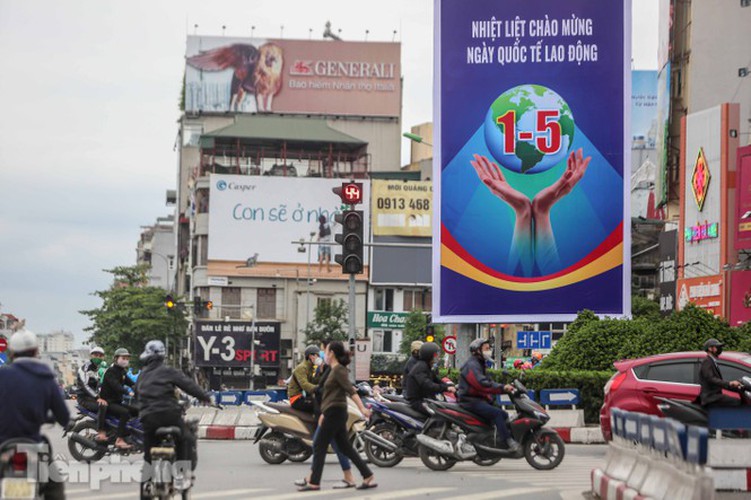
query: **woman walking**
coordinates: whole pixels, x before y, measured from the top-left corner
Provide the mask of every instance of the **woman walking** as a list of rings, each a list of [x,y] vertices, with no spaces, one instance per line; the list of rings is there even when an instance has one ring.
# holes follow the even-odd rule
[[[370,412],[362,403],[348,377],[348,371],[346,367],[350,361],[349,353],[345,349],[342,342],[334,341],[329,344],[326,358],[331,370],[325,382],[321,408],[322,412],[319,422],[318,436],[314,444],[314,451],[311,477],[309,483],[299,489],[299,491],[315,491],[320,490],[320,483],[329,444],[334,441],[341,452],[349,458],[358,470],[363,478],[363,483],[356,489],[368,489],[377,487],[373,473],[352,446],[348,438],[346,426],[348,416],[347,407],[347,396],[351,396],[365,417],[369,418]]]

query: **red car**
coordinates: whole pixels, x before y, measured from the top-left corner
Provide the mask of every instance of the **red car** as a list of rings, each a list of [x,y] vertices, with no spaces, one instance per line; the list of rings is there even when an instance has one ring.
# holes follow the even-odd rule
[[[605,439],[609,441],[612,437],[610,415],[610,409],[614,407],[629,411],[634,411],[654,415],[663,416],[657,407],[656,397],[674,398],[692,402],[700,393],[699,376],[700,364],[708,354],[700,352],[681,352],[656,355],[638,359],[617,361],[614,365],[617,371],[604,387],[604,403],[600,411],[600,425]],[[736,352],[723,352],[718,362],[724,380],[738,380],[744,376],[751,376],[751,354]],[[723,391],[729,396],[739,398],[738,393]]]

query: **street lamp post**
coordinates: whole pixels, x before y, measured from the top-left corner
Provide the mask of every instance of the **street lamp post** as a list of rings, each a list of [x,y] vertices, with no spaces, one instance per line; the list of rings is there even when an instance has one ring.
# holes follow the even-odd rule
[[[311,276],[311,265],[312,245],[308,245],[308,254],[307,275],[306,298],[306,328],[309,322],[310,310],[310,298]],[[310,232],[310,243],[312,243],[316,232]]]

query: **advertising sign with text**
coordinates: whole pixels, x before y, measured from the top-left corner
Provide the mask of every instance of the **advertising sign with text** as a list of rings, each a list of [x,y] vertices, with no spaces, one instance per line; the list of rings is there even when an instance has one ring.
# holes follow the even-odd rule
[[[466,0],[436,0],[434,173],[436,210],[433,243],[434,322],[495,322],[572,321],[583,308],[611,317],[630,315],[630,242],[629,183],[631,136],[629,116],[631,107],[631,1],[571,0],[562,3],[545,0]]]
[[[234,322],[212,321],[197,321],[195,325],[194,359],[196,366],[217,367],[250,367],[252,353],[251,344],[253,328],[255,326],[255,363],[262,368],[278,368],[280,363],[280,324],[276,322]]]
[[[660,307],[660,311],[663,316],[669,315],[675,310],[676,304],[677,248],[677,230],[662,231],[658,236],[659,252],[659,287],[660,295],[659,299]]]
[[[730,326],[738,326],[751,321],[751,271],[735,271],[730,274],[731,291],[729,309],[729,318]]]
[[[298,247],[291,242],[302,239],[309,241],[313,232],[313,240],[317,242],[322,217],[330,224],[331,235],[341,231],[341,227],[334,223],[334,214],[340,211],[341,201],[331,190],[335,187],[341,187],[342,181],[338,179],[302,178],[225,175],[212,174],[210,178],[209,237],[208,260],[244,261],[255,256],[258,262],[308,263],[308,252],[298,252]],[[361,209],[365,211],[365,221],[369,219],[369,182],[364,182],[364,202]],[[312,246],[313,260],[317,260],[317,247]]]
[[[372,191],[373,235],[378,236],[409,236],[430,237],[432,233],[432,181],[410,181],[372,180]]]
[[[399,117],[401,108],[400,43],[242,38],[202,36],[188,36],[187,43],[185,79],[185,110],[191,112],[256,112]]]
[[[736,198],[737,202],[736,209],[736,215],[737,227],[735,233],[735,245],[737,250],[746,249],[751,248],[751,145],[738,149]]]
[[[683,310],[690,302],[701,308],[716,316],[723,316],[723,299],[724,295],[722,277],[718,276],[711,276],[680,279],[677,282],[677,298],[678,306],[677,310]]]

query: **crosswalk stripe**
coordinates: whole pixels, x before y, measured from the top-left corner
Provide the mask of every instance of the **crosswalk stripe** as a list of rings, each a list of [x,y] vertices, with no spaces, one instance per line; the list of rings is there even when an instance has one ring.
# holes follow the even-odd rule
[[[424,496],[447,492],[456,490],[456,488],[446,487],[428,487],[424,488],[418,488],[409,490],[405,490],[397,492],[385,492],[373,495],[362,494],[364,499],[373,500],[383,500]]]
[[[218,498],[222,498],[228,496],[246,495],[248,494],[266,491],[269,489],[263,489],[255,488],[253,489],[241,489],[218,491],[209,492],[192,494],[190,498],[197,499]]]
[[[507,498],[514,497],[518,495],[546,492],[550,492],[551,488],[531,487],[522,488],[506,489],[502,491],[496,491],[480,493],[476,494],[462,495],[462,500],[492,500],[502,498]]]
[[[341,495],[351,490],[349,489],[343,489],[339,490],[329,489],[322,489],[319,491],[307,491],[303,493],[298,492],[295,486],[295,492],[286,494],[272,495],[263,495],[255,497],[259,499],[276,500],[292,500],[300,498],[302,494],[306,498],[313,497]]]
[[[91,499],[98,499],[104,496],[108,499],[131,498],[136,498],[139,496],[137,488],[136,490],[123,493],[114,494],[108,493],[104,494],[100,491],[91,491],[91,493],[95,493],[93,495],[79,496],[74,497],[82,500]],[[68,494],[66,491],[66,498]]]

